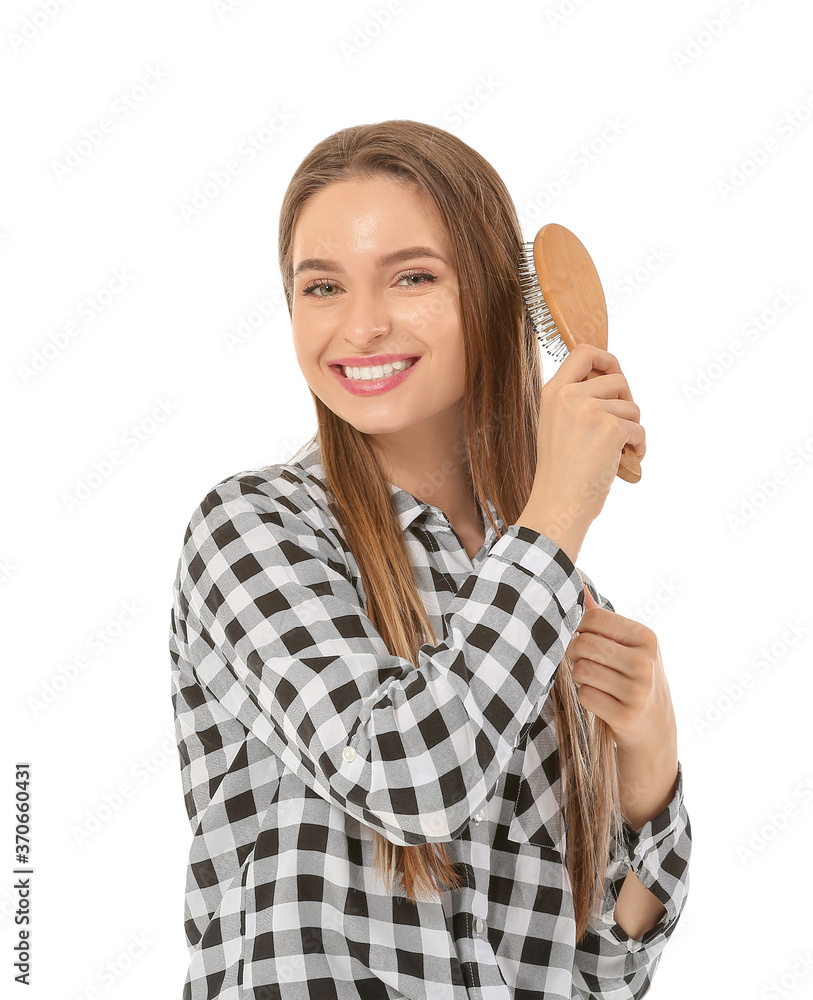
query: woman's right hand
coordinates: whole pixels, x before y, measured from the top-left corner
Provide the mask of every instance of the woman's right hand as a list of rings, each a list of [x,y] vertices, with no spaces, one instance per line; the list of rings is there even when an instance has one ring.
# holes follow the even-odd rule
[[[537,466],[532,493],[537,510],[545,510],[548,516],[556,518],[563,529],[583,535],[601,510],[617,473],[622,450],[628,442],[641,460],[645,453],[645,433],[640,421],[640,411],[633,399],[627,382],[614,355],[593,345],[579,344],[562,362],[557,372],[543,385],[537,437]],[[594,369],[600,373],[588,377]]]

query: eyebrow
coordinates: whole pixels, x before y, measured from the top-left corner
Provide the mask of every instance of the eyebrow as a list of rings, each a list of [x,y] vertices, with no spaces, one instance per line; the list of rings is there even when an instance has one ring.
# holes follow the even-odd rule
[[[379,258],[376,263],[378,268],[422,257],[432,258],[447,263],[444,257],[431,247],[421,246],[413,246],[386,254]],[[294,277],[306,270],[331,270],[337,273],[344,273],[344,269],[336,261],[318,258],[305,258],[297,264],[294,271]]]

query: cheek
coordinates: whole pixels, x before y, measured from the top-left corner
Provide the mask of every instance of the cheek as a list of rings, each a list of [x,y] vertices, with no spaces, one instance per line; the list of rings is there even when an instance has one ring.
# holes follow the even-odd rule
[[[423,295],[416,295],[411,302],[405,294],[398,315],[398,320],[410,334],[419,337],[428,343],[434,342],[445,346],[455,338],[455,332],[460,324],[458,305],[456,294],[450,288],[435,288]]]

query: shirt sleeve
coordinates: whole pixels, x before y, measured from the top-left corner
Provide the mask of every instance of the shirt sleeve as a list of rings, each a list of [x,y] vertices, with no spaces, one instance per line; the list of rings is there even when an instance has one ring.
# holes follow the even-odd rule
[[[349,571],[344,547],[319,504],[302,504],[303,487],[286,492],[288,481],[243,473],[216,484],[193,513],[184,540],[175,583],[173,615],[189,683],[204,685],[227,713],[237,719],[318,794],[399,846],[448,841],[460,835],[492,793],[525,726],[539,713],[585,608],[579,573],[564,551],[548,537],[524,525],[510,525],[464,582],[444,612],[445,640],[420,646],[417,665],[390,652],[366,614],[361,585]]]
[[[639,1000],[648,992],[663,950],[677,925],[688,896],[691,846],[691,824],[684,801],[682,765],[678,761],[678,775],[672,800],[661,812],[635,831],[626,822],[613,842],[606,872],[600,913],[591,917],[588,932],[577,947],[573,980],[573,998],[595,998],[601,1000]],[[613,917],[618,895],[630,867],[646,888],[653,892],[667,910],[661,920],[638,939],[629,936]],[[589,577],[579,571],[599,605],[614,611],[613,605],[597,591]]]

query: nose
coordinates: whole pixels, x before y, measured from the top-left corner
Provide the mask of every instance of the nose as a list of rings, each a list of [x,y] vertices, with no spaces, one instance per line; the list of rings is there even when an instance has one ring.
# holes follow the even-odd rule
[[[365,345],[374,343],[392,331],[392,319],[384,296],[371,291],[361,291],[355,293],[343,318],[344,334],[346,341],[361,353],[367,353]]]

